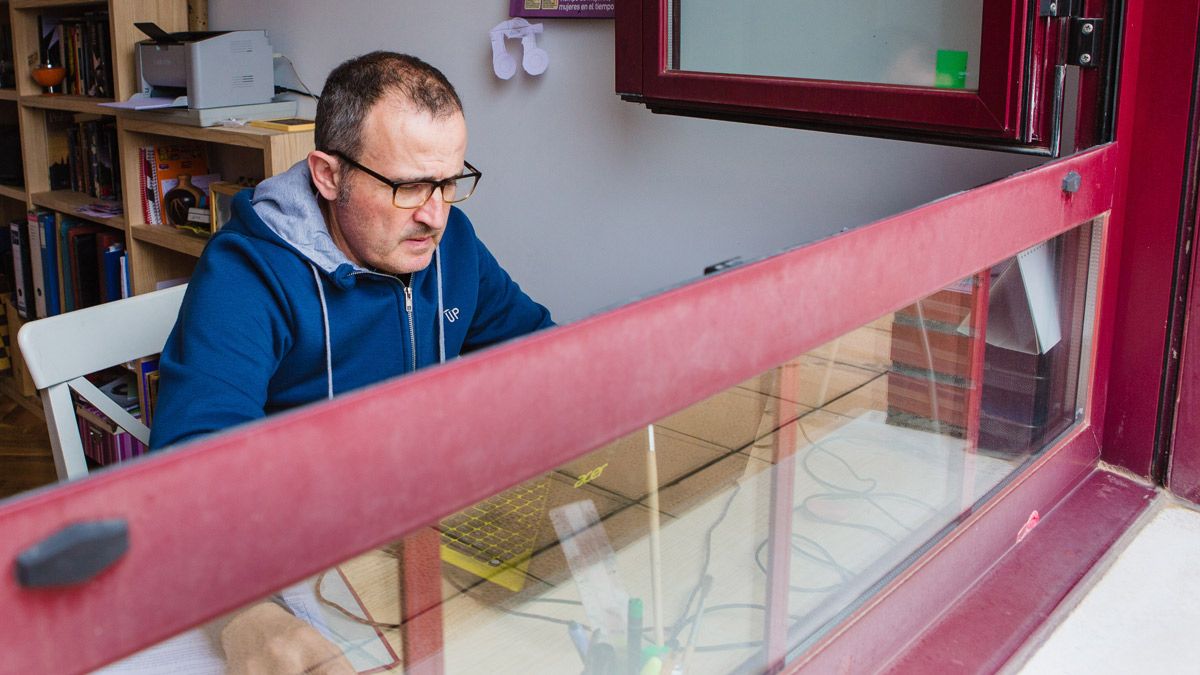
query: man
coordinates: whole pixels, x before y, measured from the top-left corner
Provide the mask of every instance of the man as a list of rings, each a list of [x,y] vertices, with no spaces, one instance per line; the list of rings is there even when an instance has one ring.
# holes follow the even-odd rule
[[[467,132],[460,99],[440,71],[411,56],[377,51],[341,64],[330,74],[317,107],[315,149],[306,160],[234,198],[232,220],[209,242],[194,272],[176,325],[160,358],[160,387],[150,446],[157,449],[402,374],[476,349],[553,325],[548,311],[525,295],[476,237],[469,219],[454,206],[471,195],[480,175],[466,160]],[[319,663],[320,672],[344,672],[349,668],[338,650],[278,604],[265,602],[237,613],[221,635],[231,672],[300,672]]]
[[[197,265],[176,325],[160,359],[160,388],[150,446],[157,449],[353,389],[552,325],[548,311],[525,295],[478,239],[467,216],[451,205],[469,198],[480,175],[465,159],[467,132],[461,104],[452,86],[438,70],[414,57],[377,51],[346,62],[331,72],[316,111],[315,149],[304,161],[234,198],[232,220],[213,237]]]

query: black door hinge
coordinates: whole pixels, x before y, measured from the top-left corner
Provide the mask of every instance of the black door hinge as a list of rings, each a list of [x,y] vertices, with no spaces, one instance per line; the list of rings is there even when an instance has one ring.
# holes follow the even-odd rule
[[[1097,66],[1100,54],[1101,43],[1099,38],[1104,19],[1082,17],[1085,0],[1039,0],[1039,16],[1043,17],[1067,19],[1069,22],[1067,34],[1067,64],[1087,68],[1093,68]]]
[[[1102,45],[1100,35],[1104,20],[1097,18],[1086,18],[1072,17],[1068,37],[1067,65],[1074,65],[1086,68],[1093,68],[1097,66]]]

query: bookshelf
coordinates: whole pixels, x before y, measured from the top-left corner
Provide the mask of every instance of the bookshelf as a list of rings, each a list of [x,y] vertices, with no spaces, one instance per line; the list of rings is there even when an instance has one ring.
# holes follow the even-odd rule
[[[206,145],[209,171],[220,174],[226,180],[244,179],[256,181],[282,172],[306,156],[313,146],[313,132],[283,132],[250,127],[198,127],[118,117],[118,130],[126,218],[129,222],[128,250],[133,259],[132,289],[138,294],[154,290],[159,283],[189,275],[208,239],[170,226],[149,224],[143,222],[139,190],[140,148],[182,141],[196,141]]]
[[[0,23],[11,25],[13,83],[0,83],[0,124],[19,130],[20,181],[0,185],[0,214],[5,224],[32,209],[53,212],[56,230],[65,216],[101,227],[98,231],[123,237],[131,294],[149,293],[165,282],[189,277],[208,239],[174,227],[143,222],[140,148],[187,141],[203,145],[210,173],[220,173],[223,180],[254,182],[281,172],[305,157],[314,144],[312,131],[291,133],[254,128],[203,128],[129,117],[99,103],[126,99],[138,89],[133,45],[144,38],[134,22],[153,22],[168,31],[188,30],[188,0],[0,0]],[[112,71],[107,80],[88,71],[93,83],[99,79],[104,96],[48,94],[32,79],[32,70],[43,58],[42,25],[52,24],[81,26],[91,45],[106,45]],[[63,188],[61,178],[67,150],[64,130],[88,124],[114,128],[115,141],[111,148],[112,173],[121,183],[114,199],[120,202],[124,214],[107,218],[80,213],[79,209],[101,201],[86,192]],[[15,392],[30,396],[27,385],[10,376],[0,386],[0,394]],[[75,186],[84,184],[98,192],[95,180],[80,182],[74,166],[67,173]],[[0,168],[8,160],[0,147]],[[60,180],[51,182],[51,166]],[[88,89],[81,74],[79,90]],[[95,155],[90,164],[95,172]]]

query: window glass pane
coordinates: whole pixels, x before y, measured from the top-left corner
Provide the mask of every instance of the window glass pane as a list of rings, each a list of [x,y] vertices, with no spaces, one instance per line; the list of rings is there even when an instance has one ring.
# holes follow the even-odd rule
[[[886,583],[919,553],[1081,420],[1090,350],[1100,226],[1091,222],[932,294],[521,485],[503,491],[407,539],[358,556],[249,607],[165,643],[121,665],[182,672],[223,672],[228,660],[282,658],[285,664],[269,672],[302,672],[315,661],[344,659],[358,672],[401,667],[431,653],[442,657],[448,673],[583,672],[641,672],[641,663],[654,656],[691,672],[762,672],[769,621],[785,622],[786,651],[797,654]],[[400,610],[406,587],[434,580],[433,605],[405,618]]]
[[[672,36],[668,63],[675,70],[966,89],[978,89],[983,0],[911,0],[899,3],[882,0],[854,3],[819,0],[803,2],[781,0],[753,3],[737,3],[724,0],[670,0],[668,26]]]

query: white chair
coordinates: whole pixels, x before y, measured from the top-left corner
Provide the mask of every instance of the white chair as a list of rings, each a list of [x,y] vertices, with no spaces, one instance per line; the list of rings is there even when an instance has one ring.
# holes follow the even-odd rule
[[[160,353],[175,322],[187,285],[182,285],[30,322],[22,327],[17,337],[20,350],[43,403],[54,459],[59,480],[75,479],[88,474],[85,457],[70,391],[74,391],[123,429],[144,443],[149,443],[149,429],[110,399],[83,376],[139,358]]]

